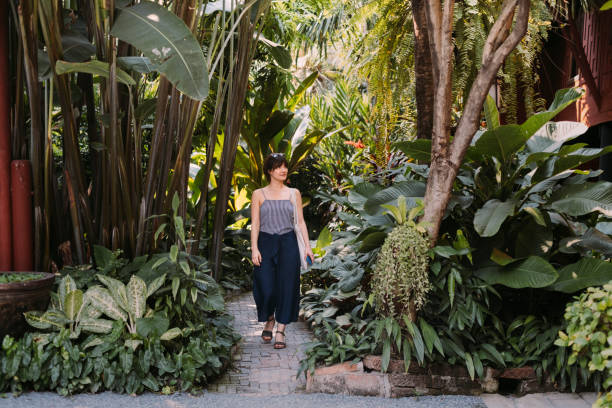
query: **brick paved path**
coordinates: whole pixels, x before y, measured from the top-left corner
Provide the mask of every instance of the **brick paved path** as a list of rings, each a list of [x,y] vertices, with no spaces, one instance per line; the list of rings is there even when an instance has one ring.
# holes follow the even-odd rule
[[[268,344],[263,344],[260,335],[265,323],[257,322],[256,308],[251,292],[240,295],[227,303],[228,312],[234,316],[234,327],[243,337],[235,354],[233,367],[228,370],[226,374],[208,387],[209,392],[271,394],[287,394],[303,390],[305,386],[305,380],[303,375],[296,379],[299,361],[303,356],[303,344],[312,341],[313,337],[305,323],[299,322],[289,324],[285,330],[287,347],[278,351],[273,348],[273,341]]]

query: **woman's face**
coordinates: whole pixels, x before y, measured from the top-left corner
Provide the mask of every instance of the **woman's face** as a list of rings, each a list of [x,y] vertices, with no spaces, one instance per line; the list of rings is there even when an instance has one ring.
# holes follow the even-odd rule
[[[283,163],[281,166],[270,171],[270,178],[276,180],[283,182],[287,179],[288,170],[286,166]]]

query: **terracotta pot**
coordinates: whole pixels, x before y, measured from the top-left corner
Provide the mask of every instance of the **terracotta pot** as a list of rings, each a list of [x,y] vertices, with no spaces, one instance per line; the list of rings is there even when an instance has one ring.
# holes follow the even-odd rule
[[[23,314],[24,312],[37,310],[42,311],[46,310],[49,302],[50,292],[55,279],[55,275],[50,273],[41,273],[45,276],[39,279],[19,282],[0,284],[0,343],[6,334],[10,334],[13,336],[19,336],[23,334],[29,326],[26,324]],[[0,274],[11,273],[13,272],[0,272]]]

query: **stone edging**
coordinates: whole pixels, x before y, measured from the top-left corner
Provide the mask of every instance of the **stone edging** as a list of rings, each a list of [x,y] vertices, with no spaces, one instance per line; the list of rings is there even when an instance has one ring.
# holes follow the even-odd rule
[[[313,374],[307,373],[306,392],[317,392],[367,396],[398,397],[420,395],[458,394],[465,395],[479,395],[484,392],[489,393],[494,393],[498,392],[500,381],[509,381],[515,388],[514,392],[521,394],[554,390],[554,385],[549,382],[540,383],[536,377],[535,371],[530,367],[524,367],[501,370],[486,368],[484,379],[471,379],[465,367],[440,364],[432,364],[427,367],[419,367],[417,363],[411,363],[409,370],[405,373],[403,360],[392,360],[389,365],[387,373],[381,373],[381,356],[367,356],[358,363],[347,362],[325,367],[317,368]]]

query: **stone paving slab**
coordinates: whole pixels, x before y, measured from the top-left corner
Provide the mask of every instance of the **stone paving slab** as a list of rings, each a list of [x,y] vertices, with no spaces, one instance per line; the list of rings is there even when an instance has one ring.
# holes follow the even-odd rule
[[[597,393],[567,393],[552,392],[548,393],[538,393],[530,394],[520,397],[508,396],[504,396],[497,394],[483,394],[481,397],[488,408],[590,408],[597,398]]]
[[[233,326],[243,337],[233,358],[233,365],[224,375],[208,387],[208,392],[231,393],[264,394],[288,394],[301,391],[305,388],[305,379],[303,375],[298,379],[296,375],[299,368],[299,362],[304,356],[303,352],[304,344],[313,340],[312,333],[304,322],[297,322],[289,324],[285,330],[287,347],[278,351],[273,348],[273,341],[268,344],[262,343],[261,334],[265,323],[257,321],[256,307],[251,292],[239,295],[227,303],[228,312],[234,316]]]

